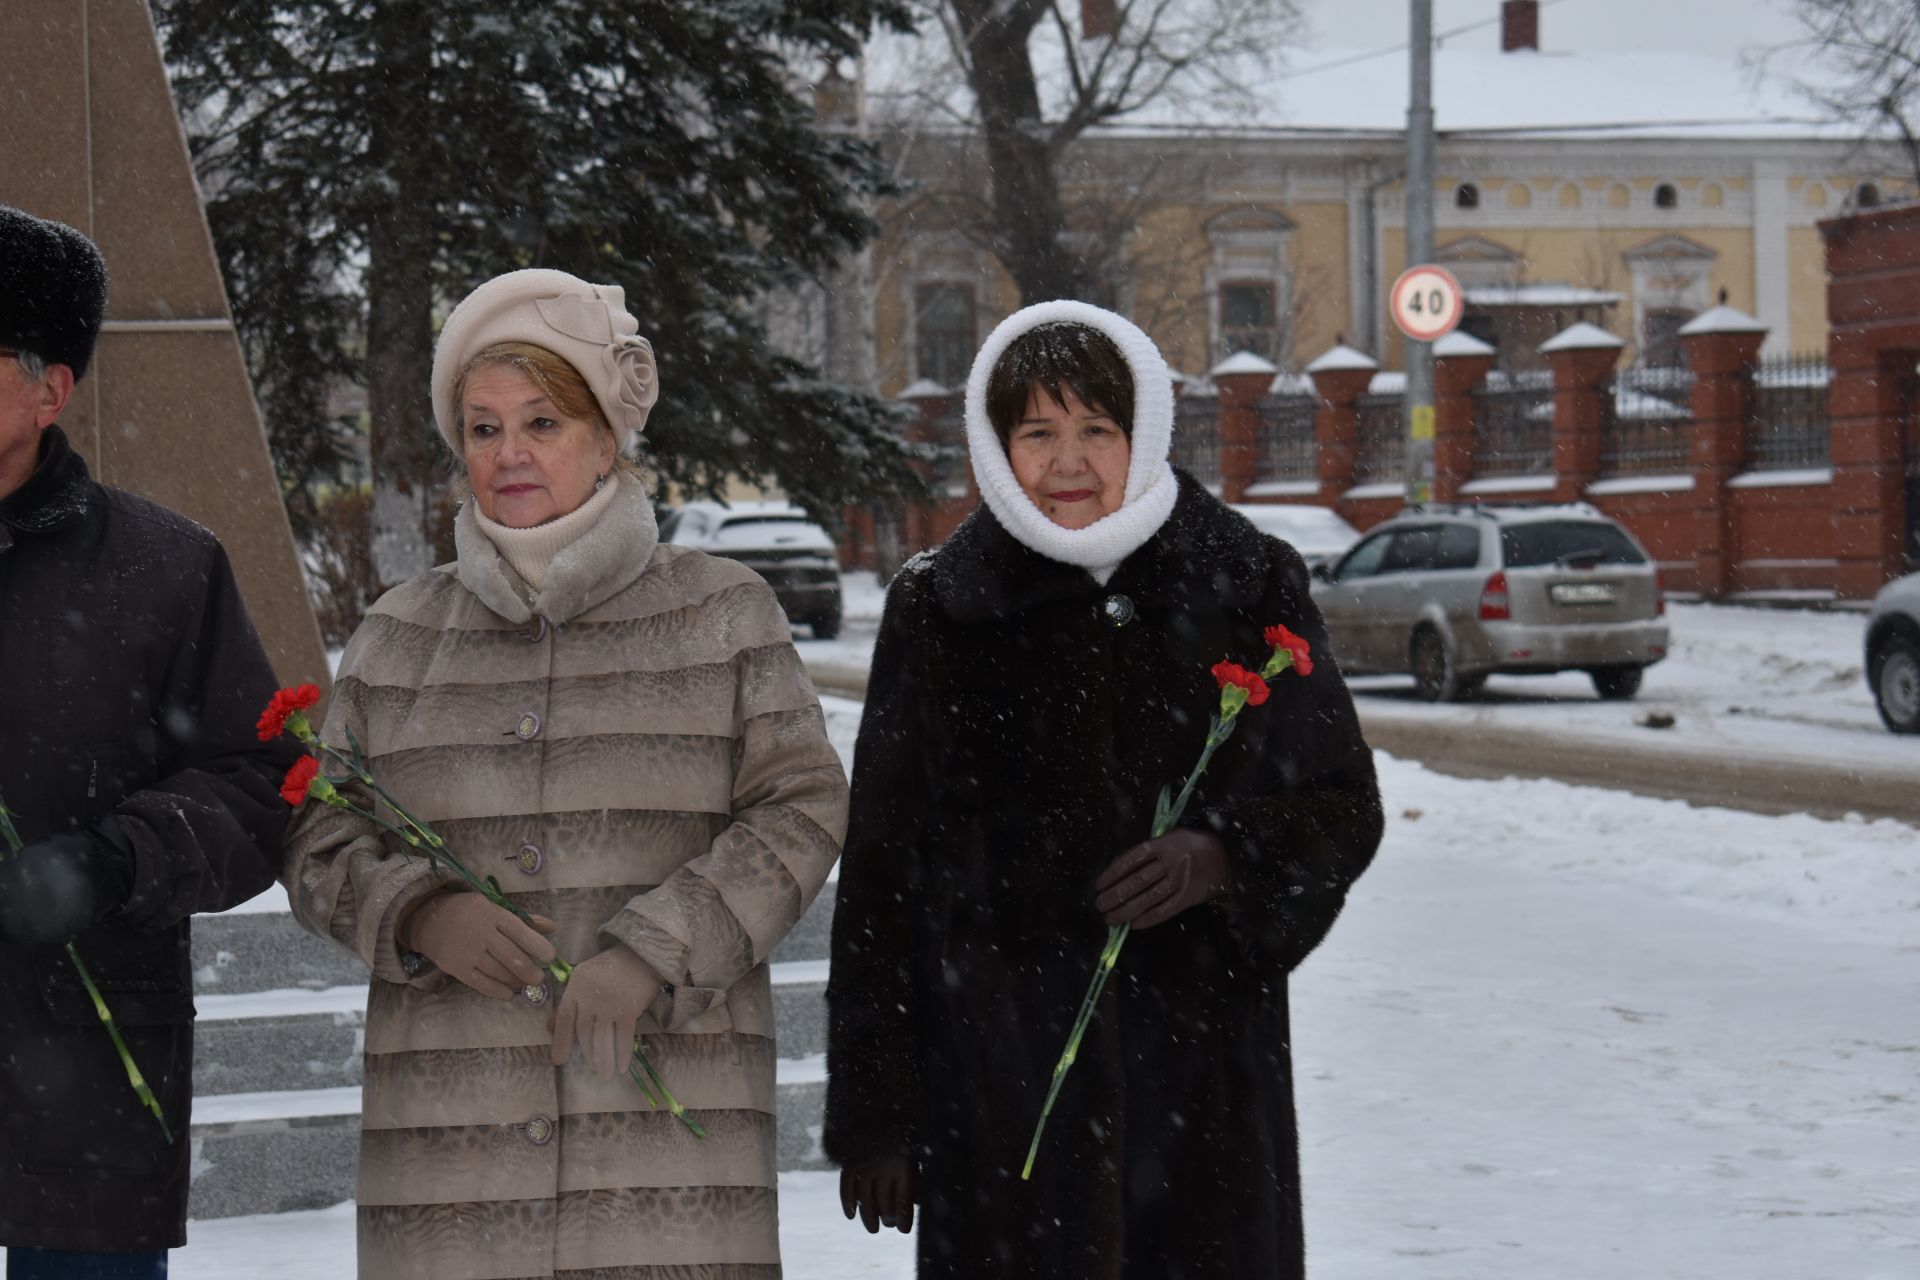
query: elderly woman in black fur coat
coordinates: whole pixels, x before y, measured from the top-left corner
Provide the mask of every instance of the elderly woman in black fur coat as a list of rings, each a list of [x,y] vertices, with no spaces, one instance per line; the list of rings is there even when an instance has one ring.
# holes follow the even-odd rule
[[[1325,936],[1383,831],[1375,773],[1295,550],[1261,533],[1167,463],[1174,415],[1169,373],[1150,339],[1122,317],[1080,303],[1029,306],[999,326],[976,359],[967,394],[968,443],[984,502],[943,547],[906,565],[889,592],[855,756],[851,823],[839,885],[832,951],[825,1150],[842,1168],[842,1205],[871,1229],[919,1224],[919,1276],[1051,1280],[1264,1280],[1305,1274],[1287,994],[1288,976]],[[1155,796],[1194,766],[1219,697],[1209,669],[1224,658],[1257,669],[1269,651],[1262,629],[1279,622],[1311,641],[1313,673],[1277,677],[1269,702],[1247,710],[1199,785],[1180,829],[1149,842]],[[1136,926],[1054,1109],[1031,1182],[1019,1175],[1044,1095],[1110,923]]]

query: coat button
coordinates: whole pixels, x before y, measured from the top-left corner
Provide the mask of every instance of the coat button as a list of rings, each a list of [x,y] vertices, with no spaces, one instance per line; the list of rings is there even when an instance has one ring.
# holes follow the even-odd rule
[[[546,1005],[551,997],[551,989],[549,984],[544,981],[536,985],[531,985],[523,987],[520,994],[531,1005],[538,1007]]]
[[[525,1123],[523,1130],[528,1141],[537,1146],[544,1146],[551,1142],[555,1133],[555,1123],[548,1117],[537,1115]]]
[[[548,620],[545,615],[536,615],[535,625],[527,633],[527,639],[531,642],[538,643],[546,638],[549,628]]]
[[[537,874],[541,869],[543,864],[543,853],[539,847],[531,843],[524,843],[516,853],[508,857],[527,875]]]
[[[1107,598],[1103,606],[1103,612],[1108,621],[1116,627],[1123,627],[1134,619],[1136,612],[1136,605],[1127,595],[1115,593]]]
[[[515,735],[523,741],[528,741],[538,736],[541,728],[541,721],[539,716],[532,712],[526,712],[520,719],[514,731]]]

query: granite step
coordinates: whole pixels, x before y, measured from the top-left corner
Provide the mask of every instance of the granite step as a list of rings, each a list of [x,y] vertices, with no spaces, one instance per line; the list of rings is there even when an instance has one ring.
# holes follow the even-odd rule
[[[192,1132],[192,1175],[189,1216],[201,1219],[273,1213],[325,1207],[353,1199],[360,1123],[360,1090],[356,1085],[284,1091],[237,1093],[198,1099]],[[782,1171],[829,1168],[819,1146],[825,1095],[825,1059],[818,1056],[777,1061],[778,1166]]]
[[[194,1087],[196,1099],[232,1094],[360,1086],[368,987],[363,983],[314,991],[301,989],[198,996]],[[773,965],[772,974],[777,1053],[784,1058],[802,1058],[825,1052],[825,961],[799,961]]]

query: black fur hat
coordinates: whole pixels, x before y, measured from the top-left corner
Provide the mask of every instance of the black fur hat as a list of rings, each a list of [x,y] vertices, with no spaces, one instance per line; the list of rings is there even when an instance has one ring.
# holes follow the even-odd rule
[[[107,295],[107,268],[95,244],[82,233],[61,223],[40,219],[12,206],[0,204],[0,347],[23,349],[50,364],[68,364],[78,380],[88,368],[100,328]]]

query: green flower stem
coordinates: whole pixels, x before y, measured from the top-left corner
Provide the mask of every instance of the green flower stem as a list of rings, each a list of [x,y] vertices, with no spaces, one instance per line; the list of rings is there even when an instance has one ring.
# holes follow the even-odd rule
[[[1022,1181],[1030,1180],[1044,1130],[1068,1071],[1075,1063],[1085,1031],[1132,928],[1130,924],[1109,927],[1108,935],[1063,1052],[1057,1061],[1022,1171]],[[1229,738],[1242,703],[1225,701],[1222,714],[1214,720],[1198,761],[1174,803],[1152,824],[1152,839],[1162,837],[1176,826],[1198,782],[1219,746]]]
[[[159,1125],[166,1143],[172,1145],[173,1137],[160,1104],[134,1060],[105,1001],[73,944],[68,942],[65,950],[91,1000],[96,1015],[108,1034],[134,1092]]]
[[[172,1145],[173,1137],[160,1105],[133,1058],[102,995],[74,946],[70,941],[65,948],[66,954],[76,970],[89,997],[97,1017],[107,1032],[129,1082],[137,1096],[159,1125],[167,1144]],[[24,846],[4,801],[0,798],[0,836],[4,837],[9,854],[19,854]]]
[[[23,843],[12,821],[11,811],[6,807],[4,800],[0,798],[0,835],[4,835],[9,853],[18,853],[23,847]]]
[[[633,1057],[645,1071],[653,1086],[670,1111],[696,1138],[705,1139],[708,1135],[704,1128],[675,1097],[642,1051],[640,1039],[636,1038]],[[653,1091],[649,1091],[650,1099]]]

